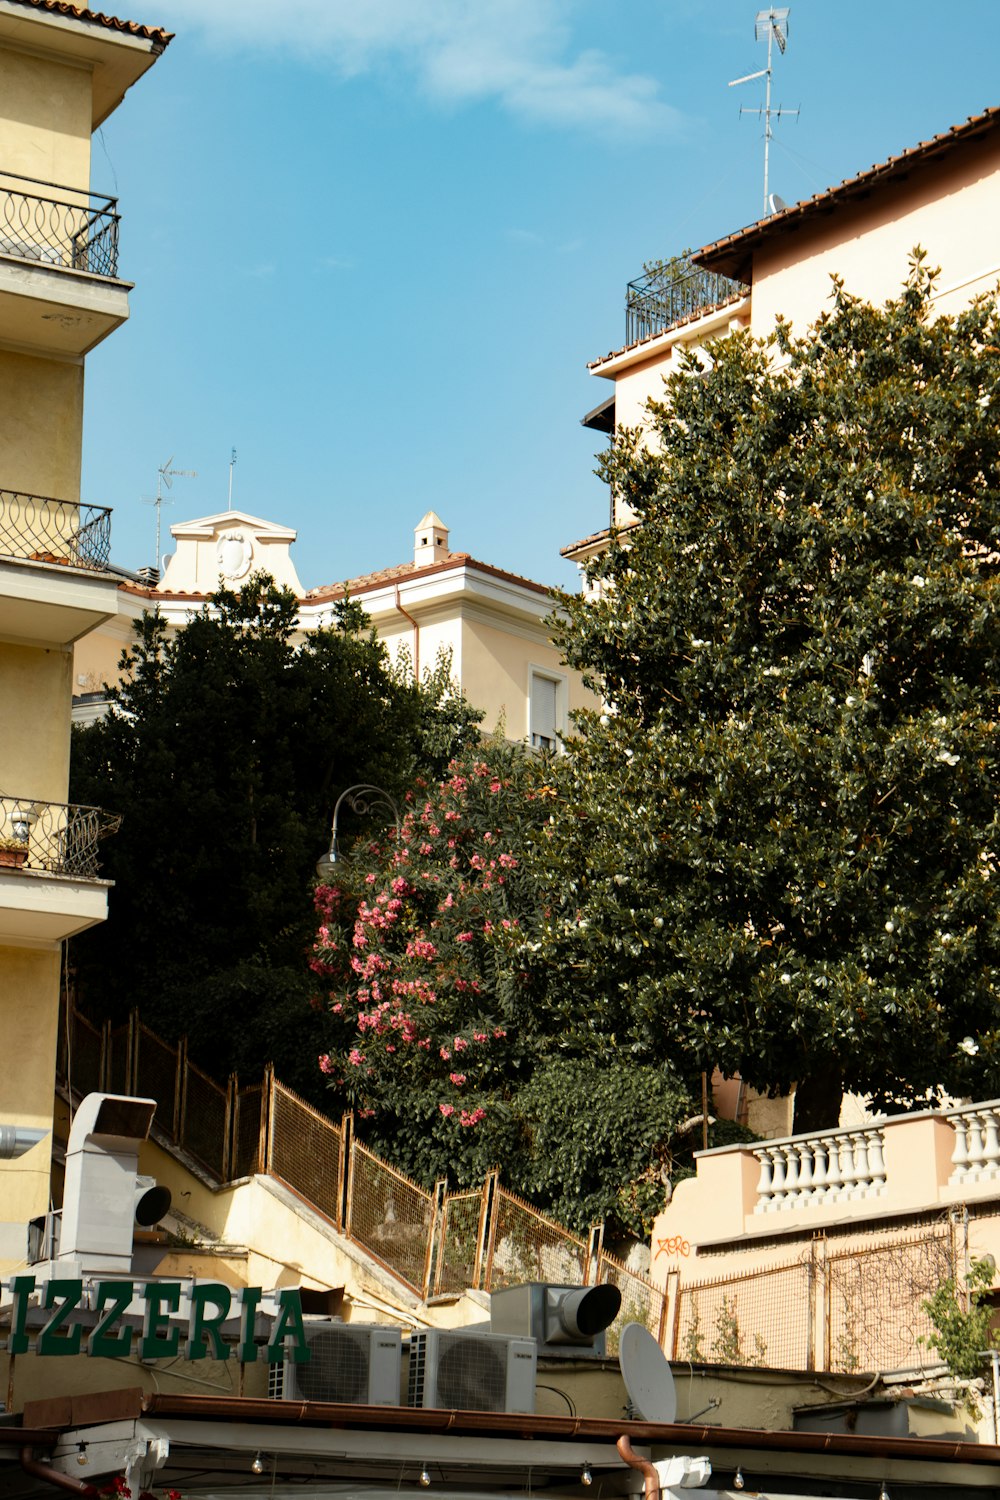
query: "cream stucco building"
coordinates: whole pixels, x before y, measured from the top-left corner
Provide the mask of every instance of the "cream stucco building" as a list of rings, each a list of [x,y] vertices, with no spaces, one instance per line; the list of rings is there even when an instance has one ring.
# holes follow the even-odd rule
[[[49,1163],[62,941],[106,916],[107,887],[97,876],[96,841],[109,824],[98,810],[67,807],[73,649],[76,641],[118,612],[117,580],[108,570],[110,512],[80,501],[81,437],[85,356],[128,318],[130,285],[118,265],[118,202],[90,189],[91,135],[168,45],[169,34],[45,0],[4,0],[0,7],[0,403],[5,417],[0,428],[0,1057],[0,1122],[47,1137],[15,1161],[0,1161],[0,1264],[23,1260],[25,1222],[49,1204]]]
[[[596,704],[577,673],[564,665],[551,637],[552,594],[545,586],[451,549],[449,528],[431,511],[415,526],[411,556],[380,571],[304,591],[290,553],[296,531],[234,509],[171,527],[175,547],[158,582],[124,581],[118,588],[118,614],[78,643],[74,668],[75,715],[81,723],[103,711],[103,685],[116,680],[121,652],[131,639],[132,625],[144,609],[158,609],[170,628],[181,628],[220,583],[236,587],[255,571],[265,571],[297,595],[302,634],[331,623],[337,603],[348,596],[362,605],[393,661],[422,677],[445,653],[454,679],[472,704],[483,711],[486,731],[500,730],[512,739],[555,750],[568,730],[571,711]]]

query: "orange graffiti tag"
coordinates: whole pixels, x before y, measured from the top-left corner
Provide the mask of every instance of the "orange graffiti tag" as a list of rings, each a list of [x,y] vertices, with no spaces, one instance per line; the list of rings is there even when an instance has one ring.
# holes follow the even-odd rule
[[[670,1256],[676,1255],[689,1256],[690,1252],[690,1242],[680,1236],[657,1239],[657,1248],[654,1260],[662,1254]]]

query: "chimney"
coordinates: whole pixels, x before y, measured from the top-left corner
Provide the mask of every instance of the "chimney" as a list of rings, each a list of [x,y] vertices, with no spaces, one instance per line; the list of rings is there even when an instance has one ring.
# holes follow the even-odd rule
[[[448,529],[434,511],[428,511],[415,529],[414,563],[418,567],[429,565],[443,560],[449,553],[449,534]]]

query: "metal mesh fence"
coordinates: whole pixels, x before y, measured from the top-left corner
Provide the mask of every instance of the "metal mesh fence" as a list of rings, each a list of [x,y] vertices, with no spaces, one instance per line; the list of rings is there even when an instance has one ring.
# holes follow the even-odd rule
[[[107,1079],[110,1092],[121,1094],[131,1093],[130,1057],[131,1026],[127,1024],[110,1031],[109,1052],[107,1067]]]
[[[249,1176],[263,1170],[261,1146],[262,1113],[265,1096],[263,1086],[259,1084],[241,1088],[236,1091],[233,1110],[232,1158],[229,1176],[233,1179]]]
[[[667,1299],[665,1291],[641,1275],[632,1271],[621,1261],[602,1250],[598,1258],[597,1282],[615,1285],[622,1294],[621,1310],[607,1333],[607,1348],[610,1355],[617,1355],[621,1331],[627,1323],[634,1322],[642,1324],[662,1343]]]
[[[583,1283],[587,1280],[588,1248],[585,1242],[543,1215],[517,1196],[498,1186],[494,1196],[485,1290],[492,1290],[529,1281],[542,1281],[558,1283]]]
[[[446,1196],[443,1206],[435,1280],[435,1288],[439,1293],[458,1292],[477,1285],[480,1269],[478,1252],[484,1193],[480,1188],[474,1192]]]
[[[135,1073],[136,1092],[139,1096],[154,1098],[157,1102],[155,1126],[172,1140],[177,1138],[177,1111],[179,1076],[179,1051],[140,1024],[135,1031],[137,1049]]]
[[[396,1276],[421,1296],[425,1292],[434,1214],[433,1195],[354,1141],[351,1148],[350,1176],[346,1232]]]
[[[812,1265],[797,1261],[755,1272],[752,1277],[734,1276],[680,1287],[672,1357],[676,1359],[736,1366],[756,1365],[782,1369],[812,1369]]]
[[[342,1133],[340,1129],[294,1093],[276,1081],[272,1081],[268,1170],[312,1205],[335,1225],[340,1226]]]
[[[229,1117],[229,1091],[222,1088],[193,1064],[185,1062],[179,1131],[179,1143],[192,1156],[219,1182],[225,1180],[227,1169],[227,1148]]]
[[[63,1058],[62,1074],[74,1095],[81,1097],[91,1092],[100,1090],[102,1083],[102,1032],[77,1011],[70,1012],[69,1042],[67,1047],[64,1030],[62,1054]]]
[[[942,1225],[891,1241],[828,1255],[824,1267],[826,1296],[825,1319],[826,1336],[825,1367],[838,1371],[885,1371],[910,1367],[938,1360],[919,1340],[934,1330],[922,1304],[954,1271],[954,1250],[950,1225]]]

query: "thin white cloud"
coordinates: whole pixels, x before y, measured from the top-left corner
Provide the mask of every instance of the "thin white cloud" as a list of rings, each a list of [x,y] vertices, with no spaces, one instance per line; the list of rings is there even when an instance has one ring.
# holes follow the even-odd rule
[[[170,25],[226,47],[282,53],[326,65],[345,78],[388,68],[406,70],[433,101],[454,106],[492,99],[521,120],[544,125],[633,133],[676,129],[681,116],[660,98],[658,84],[652,76],[625,72],[605,52],[574,48],[570,20],[573,0],[209,0],[171,0]]]

